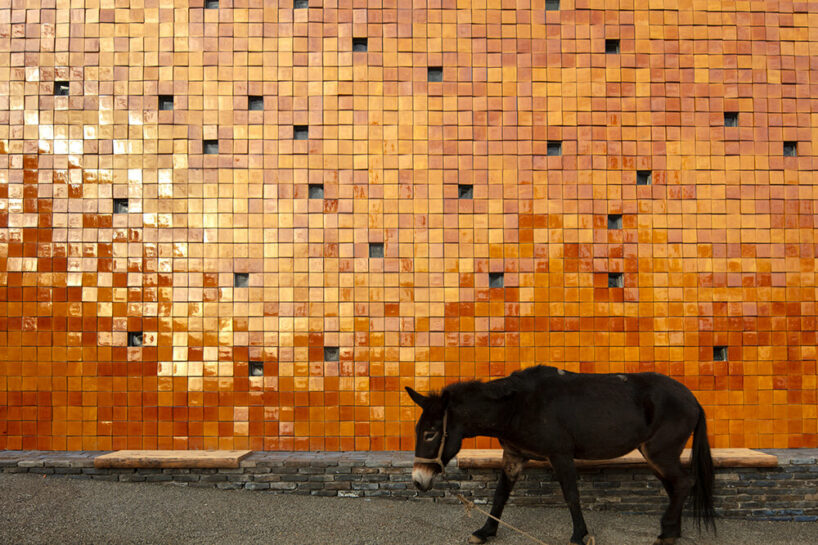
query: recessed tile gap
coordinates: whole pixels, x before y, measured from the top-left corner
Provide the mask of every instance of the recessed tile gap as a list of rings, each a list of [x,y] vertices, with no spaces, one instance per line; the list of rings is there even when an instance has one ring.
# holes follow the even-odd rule
[[[620,53],[620,39],[605,39],[605,54],[616,54]]]
[[[248,373],[250,377],[259,377],[264,376],[264,363],[260,361],[250,361],[248,364]]]
[[[161,111],[172,111],[174,108],[174,95],[159,95],[158,100],[158,109]]]
[[[356,37],[358,38],[353,38],[352,43],[352,52],[368,52],[368,39],[365,37]]]
[[[560,8],[560,0],[546,0],[545,5],[545,10],[548,11],[558,11]]]
[[[248,111],[264,111],[264,96],[250,95],[248,98]]]
[[[219,7],[219,0],[205,0],[205,9],[218,9]]]
[[[648,170],[639,170],[636,174],[636,185],[652,185],[652,171]]]
[[[607,221],[608,229],[622,229],[623,225],[623,219],[621,214],[608,214]]]
[[[728,353],[727,346],[713,346],[713,361],[728,361]]]
[[[309,136],[309,125],[293,125],[293,140],[308,140]]]
[[[305,9],[309,8],[309,0],[294,0],[293,8],[296,9]]]
[[[249,287],[249,273],[234,273],[234,287],[239,288],[244,288]]]
[[[324,346],[324,361],[339,361],[340,357],[339,347]]]
[[[55,96],[68,96],[70,93],[70,85],[68,81],[54,81],[54,88],[53,92]]]
[[[113,198],[113,214],[127,214],[129,210],[129,199],[125,198]]]
[[[608,273],[608,288],[624,288],[624,277],[623,273]]]
[[[785,141],[783,144],[783,155],[786,157],[797,157],[797,141]]]
[[[458,184],[458,199],[468,200],[473,199],[473,185],[469,184]]]
[[[143,331],[129,331],[127,340],[129,347],[139,347],[143,346]]]
[[[308,195],[309,199],[324,199],[324,188],[323,184],[309,184]]]
[[[208,139],[203,141],[203,153],[206,155],[213,155],[219,153],[219,143],[217,139]]]
[[[562,141],[550,140],[547,143],[547,156],[561,156],[562,152]]]
[[[739,116],[738,112],[724,112],[724,127],[738,127],[738,116]]]
[[[369,258],[384,258],[384,243],[369,243]]]
[[[427,67],[427,78],[428,82],[443,82],[443,71],[442,67]]]
[[[500,272],[489,272],[489,288],[500,288],[504,287],[504,273]]]

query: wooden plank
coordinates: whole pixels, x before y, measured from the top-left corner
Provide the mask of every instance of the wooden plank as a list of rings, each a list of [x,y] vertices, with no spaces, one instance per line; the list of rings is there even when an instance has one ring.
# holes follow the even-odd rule
[[[777,456],[750,449],[742,448],[721,448],[712,450],[713,459],[715,467],[777,467],[778,463]],[[690,450],[687,448],[683,454],[683,461],[689,463]]]
[[[94,459],[94,466],[98,468],[238,468],[241,460],[250,454],[251,450],[213,450],[209,451],[187,450],[122,450],[98,456]]]
[[[749,449],[739,448],[722,448],[710,450],[715,467],[776,467],[778,463],[776,456]],[[458,468],[499,468],[502,464],[502,449],[463,449],[457,456]],[[619,458],[604,460],[575,460],[576,466],[582,468],[623,467],[647,467],[645,460],[637,449]],[[529,461],[526,467],[551,467],[547,461]],[[685,449],[681,457],[683,464],[688,465],[690,458],[690,449]]]

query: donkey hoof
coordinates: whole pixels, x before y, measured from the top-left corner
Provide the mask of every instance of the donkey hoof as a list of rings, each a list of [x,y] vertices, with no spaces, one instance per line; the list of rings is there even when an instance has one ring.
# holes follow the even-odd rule
[[[473,533],[469,538],[468,542],[471,544],[482,544],[486,542],[489,537],[495,536],[497,531],[496,527],[491,527],[491,525],[487,525],[488,529],[486,526],[482,527]]]
[[[659,537],[654,541],[653,545],[675,545],[677,540],[677,538],[673,537]]]

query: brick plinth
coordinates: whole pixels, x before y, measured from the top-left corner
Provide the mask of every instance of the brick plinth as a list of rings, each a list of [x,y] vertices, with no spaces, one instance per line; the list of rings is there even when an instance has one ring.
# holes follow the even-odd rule
[[[448,468],[445,478],[436,482],[434,488],[426,493],[417,493],[411,482],[412,454],[404,452],[360,453],[310,453],[254,452],[243,460],[238,468],[111,469],[94,467],[94,459],[102,452],[70,452],[0,451],[0,471],[7,473],[29,473],[124,482],[156,482],[180,486],[209,487],[340,497],[382,497],[428,501],[456,502],[455,494],[462,494],[478,503],[491,502],[498,474],[497,470]],[[732,518],[775,520],[818,521],[818,451],[814,449],[765,450],[779,457],[779,467],[717,469],[715,505],[720,515]],[[647,469],[600,468],[580,470],[579,489],[584,508],[590,510],[611,510],[630,513],[660,514],[667,501],[659,483]],[[559,486],[550,470],[543,468],[531,468],[526,471],[512,493],[511,504],[563,507]]]

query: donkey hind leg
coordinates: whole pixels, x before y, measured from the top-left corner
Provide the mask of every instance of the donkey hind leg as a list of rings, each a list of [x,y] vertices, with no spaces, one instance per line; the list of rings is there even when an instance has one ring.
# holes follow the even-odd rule
[[[494,496],[491,512],[491,515],[498,519],[501,517],[504,507],[513,488],[522,471],[525,459],[514,455],[504,450],[502,459],[503,467]],[[498,521],[489,517],[483,527],[473,533],[469,539],[469,543],[476,544],[484,543],[488,538],[496,535],[498,525]]]
[[[693,478],[680,462],[680,456],[683,444],[677,447],[658,449],[649,442],[642,446],[640,450],[653,471],[662,483],[670,499],[669,505],[661,519],[661,533],[655,541],[653,545],[674,545],[681,536],[681,517],[685,501],[693,485]]]
[[[577,483],[577,473],[572,456],[551,456],[549,459],[556,476],[560,484],[564,498],[568,506],[572,518],[573,530],[570,543],[584,545],[590,537],[581,511]]]

